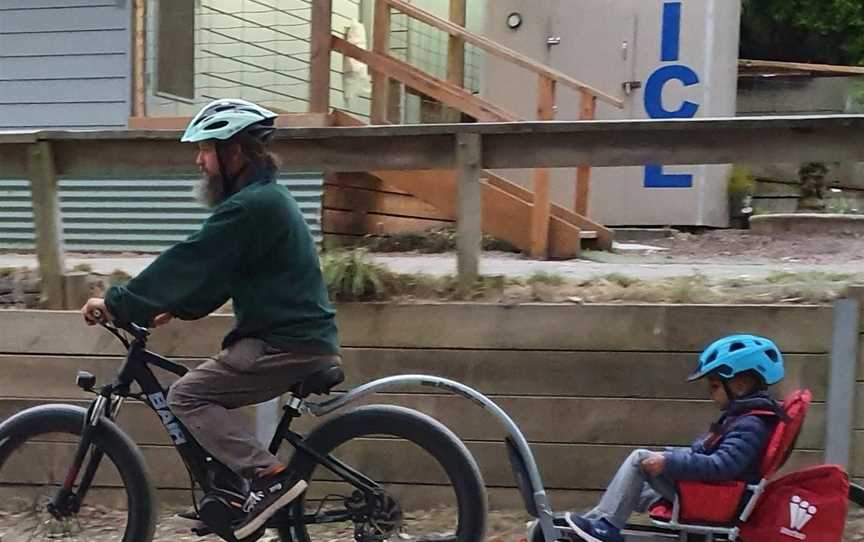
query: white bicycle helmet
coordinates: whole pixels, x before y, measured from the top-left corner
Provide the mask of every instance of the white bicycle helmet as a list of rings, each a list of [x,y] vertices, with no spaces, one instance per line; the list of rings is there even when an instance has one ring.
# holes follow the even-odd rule
[[[278,114],[252,103],[241,99],[220,99],[212,102],[202,108],[189,124],[181,138],[181,142],[197,142],[209,140],[227,140],[244,130],[251,135],[267,143],[275,130],[274,121]]]

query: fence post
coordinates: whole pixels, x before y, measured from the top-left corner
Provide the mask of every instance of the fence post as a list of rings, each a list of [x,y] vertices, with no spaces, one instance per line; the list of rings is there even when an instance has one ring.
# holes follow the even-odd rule
[[[860,299],[853,296],[848,296],[835,302],[834,306],[826,420],[826,431],[825,462],[840,465],[848,469],[850,463],[853,441],[856,381],[860,339],[860,326],[861,304]]]
[[[457,258],[458,280],[460,288],[466,290],[474,284],[479,276],[479,261],[482,249],[482,198],[480,178],[482,145],[481,136],[477,133],[456,133],[456,144],[455,161],[458,184],[457,194],[458,202],[457,227]]]
[[[57,177],[52,149],[49,142],[41,141],[28,147],[28,174],[31,190],[38,263],[41,282],[41,307],[48,309],[64,309],[64,260],[62,244],[62,223],[60,212]]]

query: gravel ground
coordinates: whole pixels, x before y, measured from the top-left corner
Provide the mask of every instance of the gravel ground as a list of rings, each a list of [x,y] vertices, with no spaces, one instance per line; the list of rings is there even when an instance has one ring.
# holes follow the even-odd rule
[[[50,535],[45,527],[31,538],[27,533],[21,532],[20,526],[28,527],[34,524],[31,514],[12,514],[0,512],[0,542],[19,542],[45,540],[64,540],[72,542],[106,542],[118,540],[117,524],[122,522],[123,517],[119,513],[105,509],[96,509],[84,522],[88,527],[84,533],[76,534],[76,525],[71,525],[72,534],[64,534],[59,529]],[[487,542],[521,542],[525,537],[528,517],[523,511],[494,511],[490,513],[487,534]],[[211,536],[202,538],[192,534],[184,523],[174,518],[172,512],[166,510],[161,514],[154,539],[155,542],[188,542],[192,541],[215,542],[221,539]],[[423,527],[423,532],[429,532],[428,528],[434,529],[437,524],[451,525],[452,521],[450,513],[446,510],[413,513],[413,522]],[[850,511],[844,542],[858,542],[864,540],[864,511],[854,506]],[[350,529],[336,527],[325,531],[320,531],[320,540],[328,542],[350,542],[353,538]],[[265,542],[278,542],[274,532],[268,532],[261,540]]]

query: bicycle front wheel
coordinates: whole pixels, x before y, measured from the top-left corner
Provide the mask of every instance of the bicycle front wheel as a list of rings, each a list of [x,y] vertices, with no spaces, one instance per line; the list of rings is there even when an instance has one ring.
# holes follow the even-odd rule
[[[111,533],[124,542],[151,542],[155,525],[154,499],[142,455],[136,446],[120,429],[104,419],[94,430],[92,444],[77,479],[81,479],[95,454],[101,458],[97,463],[92,461],[93,483],[82,501],[76,487],[58,508],[54,500],[70,471],[86,416],[85,409],[69,405],[46,405],[23,411],[0,425],[0,539],[4,542],[50,540],[87,541]]]

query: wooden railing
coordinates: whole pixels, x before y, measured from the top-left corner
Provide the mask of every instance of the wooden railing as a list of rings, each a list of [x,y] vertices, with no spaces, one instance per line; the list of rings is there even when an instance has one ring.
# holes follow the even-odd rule
[[[482,200],[478,188],[482,169],[570,167],[580,164],[608,167],[639,166],[650,163],[681,164],[776,163],[794,156],[801,161],[864,161],[864,147],[857,142],[864,127],[864,116],[829,116],[627,121],[404,126],[300,128],[280,128],[275,135],[272,148],[282,159],[285,171],[457,170],[459,174],[457,229],[460,240],[458,254],[460,282],[467,285],[477,278],[481,246]],[[109,131],[0,133],[0,172],[7,178],[28,178],[31,184],[39,263],[48,306],[63,307],[64,277],[62,230],[57,180],[59,176],[82,179],[109,176],[117,178],[167,178],[195,173],[188,146],[179,142],[180,131],[151,131]]]

